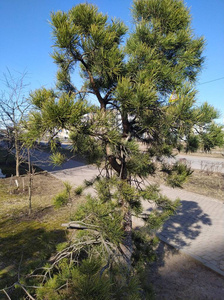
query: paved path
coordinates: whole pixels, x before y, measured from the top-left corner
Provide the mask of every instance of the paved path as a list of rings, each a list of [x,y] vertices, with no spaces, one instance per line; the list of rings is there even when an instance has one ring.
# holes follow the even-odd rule
[[[160,239],[203,263],[203,264],[224,276],[224,202],[212,198],[178,189],[174,189],[161,185],[161,192],[173,200],[179,197],[181,201],[181,206],[176,215],[171,217],[163,226],[158,235]],[[146,202],[143,204],[145,213],[151,209]],[[136,224],[139,225],[138,220],[136,220]]]
[[[158,235],[160,239],[203,263],[203,264],[224,276],[224,202],[180,189],[175,189],[164,186],[161,186],[161,192],[173,200],[179,197],[181,201],[181,206],[176,215],[171,217],[163,226]],[[46,163],[46,169],[54,176],[63,181],[68,181],[75,186],[82,184],[85,179],[89,180],[98,174],[98,170],[92,165],[86,166],[82,163],[75,161],[71,161],[64,164],[62,168],[58,168],[54,169]],[[148,202],[143,201],[144,212],[149,212],[151,208]],[[133,218],[133,226],[140,226],[141,222],[139,219]]]

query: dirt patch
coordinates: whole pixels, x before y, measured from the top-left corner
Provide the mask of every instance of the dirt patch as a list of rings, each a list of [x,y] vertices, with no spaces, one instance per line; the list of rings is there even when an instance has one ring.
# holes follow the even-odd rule
[[[49,174],[49,173],[45,172],[41,172],[39,173],[35,173],[31,176],[32,180],[32,195],[35,196],[42,196],[46,195],[50,196],[53,195],[58,192],[63,188],[63,183],[59,180]],[[9,191],[12,190],[12,192],[16,194],[20,194],[23,193],[24,195],[28,195],[29,176],[27,175],[22,175],[24,176],[16,177],[16,176],[8,178],[3,179],[5,185],[6,184],[7,186]]]
[[[176,154],[182,154],[187,156],[187,155],[199,157],[217,158],[221,158],[224,159],[224,149],[213,149],[215,150],[210,150],[212,151],[207,153],[205,152],[200,151],[198,152],[191,152],[187,154],[184,152],[180,152],[180,153],[176,151],[176,152],[173,153]]]
[[[204,266],[200,263],[170,246],[162,242],[161,242],[157,250],[158,260],[149,266],[149,271],[148,275],[149,279],[149,283],[153,285],[156,296],[155,297],[156,300],[163,300],[161,299],[172,300],[178,299],[185,300],[203,300],[207,299],[220,300],[224,300],[224,277],[212,271]]]
[[[224,174],[216,173],[211,173],[194,170],[193,174],[191,176],[187,182],[183,185],[183,188],[188,191],[215,198],[224,201]]]
[[[207,172],[198,170],[194,170],[187,180],[182,186],[184,190],[202,195],[224,201],[224,174],[212,172]],[[161,172],[157,171],[155,175],[153,176],[149,176],[148,179],[149,182],[154,183],[160,184],[167,185],[165,178],[165,175]]]

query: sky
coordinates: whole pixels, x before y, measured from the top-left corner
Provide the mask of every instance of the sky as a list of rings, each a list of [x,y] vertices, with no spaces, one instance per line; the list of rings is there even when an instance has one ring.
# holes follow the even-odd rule
[[[53,88],[56,80],[55,77],[57,68],[50,55],[53,51],[52,47],[53,43],[51,34],[50,17],[50,13],[57,10],[68,11],[71,7],[83,2],[78,0],[0,0],[0,87],[0,91],[4,90],[3,80],[3,75],[8,69],[14,74],[27,72],[26,79],[30,91],[40,87]],[[192,27],[196,36],[204,36],[206,42],[206,46],[203,55],[205,59],[204,67],[197,81],[196,88],[198,91],[197,97],[199,105],[206,101],[217,109],[221,114],[217,122],[224,123],[224,35],[224,0],[185,0],[185,3],[190,9],[192,17]],[[93,0],[88,2],[95,4],[101,12],[107,13],[110,18],[120,18],[128,27],[132,27],[131,14],[130,8],[132,4],[132,0]]]

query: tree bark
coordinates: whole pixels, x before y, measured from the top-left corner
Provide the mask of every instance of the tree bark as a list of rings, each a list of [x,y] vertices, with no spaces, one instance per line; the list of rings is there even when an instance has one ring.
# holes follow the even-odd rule
[[[130,125],[128,120],[128,116],[127,112],[123,112],[122,115],[122,123],[123,133],[123,137],[127,137],[129,132],[130,132]]]
[[[29,215],[31,214],[32,210],[32,179],[31,168],[30,153],[29,148],[28,151],[28,157],[29,173],[29,184],[28,188],[29,198]]]
[[[15,134],[15,150],[16,166],[16,176],[19,177],[20,175],[19,171],[20,161],[19,157],[20,153],[19,148],[18,142],[19,143],[17,136],[17,134]]]
[[[127,265],[128,271],[130,271],[133,251],[132,231],[132,217],[131,210],[128,208],[124,215],[124,221],[123,225],[124,227],[124,240],[122,246],[121,244],[121,248],[123,252],[125,260]]]

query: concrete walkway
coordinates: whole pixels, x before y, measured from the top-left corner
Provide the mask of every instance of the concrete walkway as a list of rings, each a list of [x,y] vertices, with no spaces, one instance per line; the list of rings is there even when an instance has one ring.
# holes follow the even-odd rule
[[[224,202],[180,189],[175,189],[165,186],[161,186],[161,192],[173,200],[180,197],[181,205],[176,215],[171,217],[163,226],[163,228],[158,233],[158,237],[162,240],[194,258],[213,270],[224,276]],[[91,165],[86,166],[81,163],[75,161],[71,161],[66,163],[62,168],[50,169],[51,167],[47,164],[47,171],[57,178],[63,181],[69,181],[72,185],[77,186],[81,185],[84,180],[90,180],[99,173],[98,172],[97,168]],[[143,207],[145,213],[149,212],[151,208],[149,203],[144,200]],[[133,226],[139,226],[143,223],[137,218],[133,218]],[[92,188],[86,192],[93,192]]]
[[[181,205],[176,215],[172,216],[163,226],[158,235],[160,239],[194,258],[213,270],[224,276],[224,202],[180,189],[173,189],[166,186],[160,186],[161,192],[173,200],[180,197]],[[146,213],[149,208],[144,203],[144,209]]]

